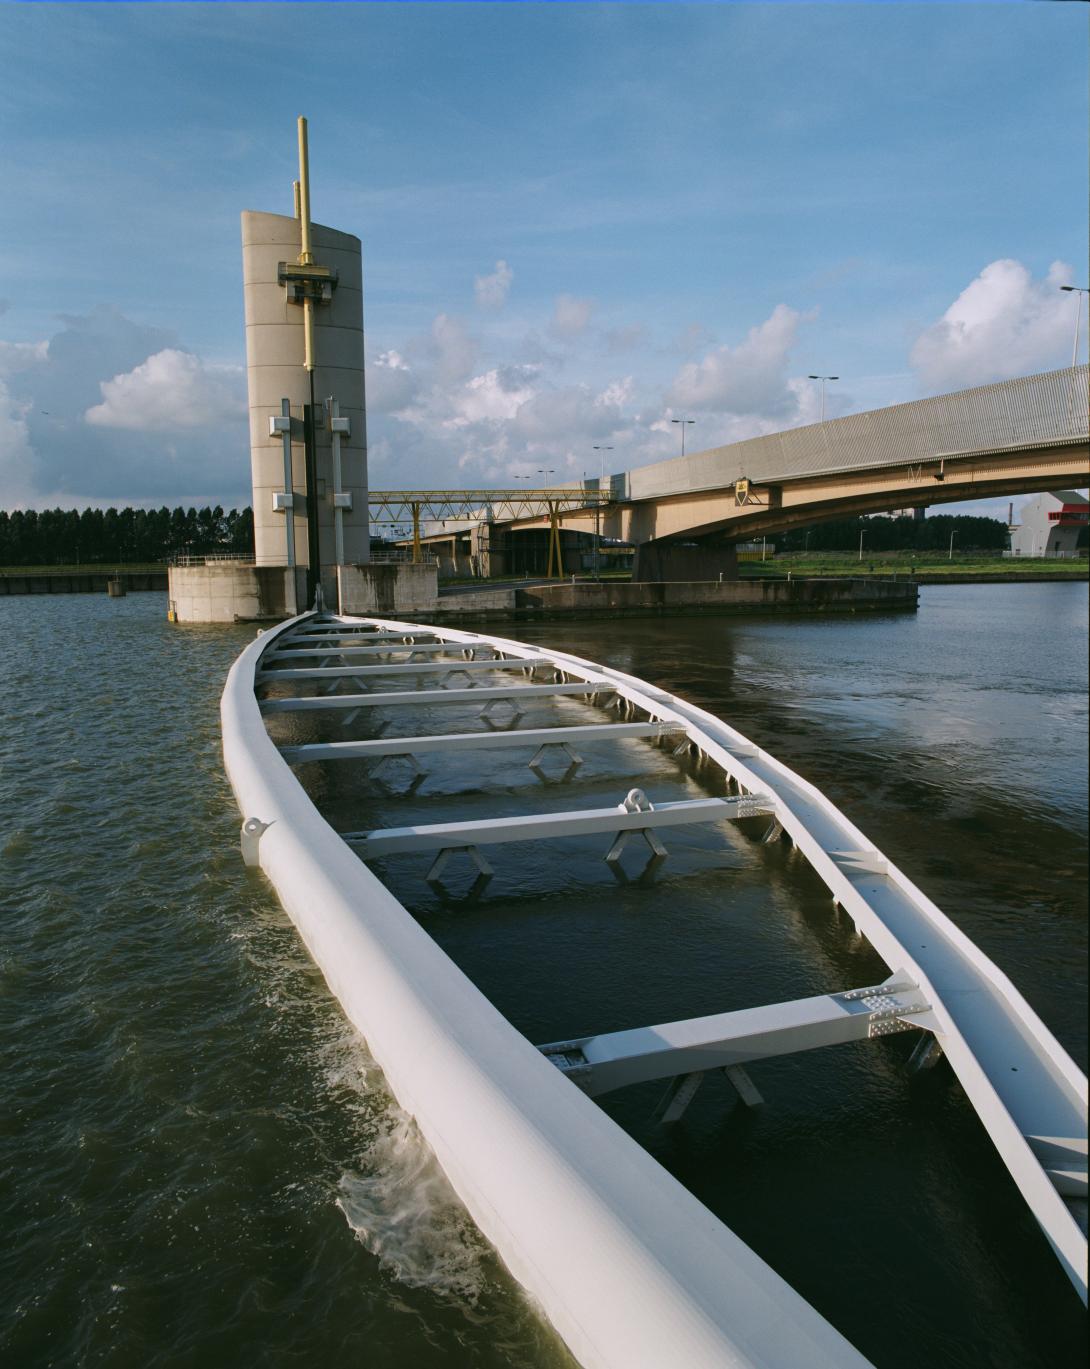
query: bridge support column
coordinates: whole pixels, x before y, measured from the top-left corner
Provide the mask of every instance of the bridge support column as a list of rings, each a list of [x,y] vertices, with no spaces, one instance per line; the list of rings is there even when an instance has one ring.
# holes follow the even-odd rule
[[[632,579],[637,582],[668,581],[701,581],[734,580],[738,578],[737,554],[734,544],[722,542],[686,543],[665,540],[653,541],[637,544],[635,554]]]

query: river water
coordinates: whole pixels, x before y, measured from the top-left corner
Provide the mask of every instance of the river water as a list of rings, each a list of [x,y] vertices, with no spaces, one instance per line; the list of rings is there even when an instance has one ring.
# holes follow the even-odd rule
[[[0,599],[0,907],[0,1009],[5,1057],[0,1133],[0,1358],[14,1366],[467,1366],[560,1369],[568,1356],[476,1234],[305,954],[261,875],[243,869],[237,851],[238,817],[221,769],[217,704],[226,670],[254,629],[169,627],[163,595]],[[1087,586],[1073,584],[924,587],[919,615],[541,625],[516,632],[628,670],[715,711],[824,789],[1011,977],[1084,1069],[1086,1065]],[[749,1112],[710,1082],[675,1129],[653,1124],[656,1085],[611,1094],[604,1106],[880,1366],[1058,1366],[1082,1361],[1085,1315],[944,1064],[916,1080],[905,1075],[906,1036],[773,1062],[754,1073],[767,1105]],[[786,849],[680,828],[665,866],[648,878],[611,879],[597,852],[520,848],[483,893],[458,869],[436,890],[409,857],[379,867],[410,909],[529,1037],[541,1041],[876,982],[883,967],[837,920],[823,889]],[[392,769],[370,797],[314,768],[303,780],[332,819],[424,810],[466,788],[466,777],[433,766],[416,792]],[[636,778],[661,796],[707,791],[700,774],[672,778],[647,747],[612,763],[589,753],[579,794],[622,792]],[[494,761],[474,772],[466,813],[566,804],[556,776],[533,782]]]

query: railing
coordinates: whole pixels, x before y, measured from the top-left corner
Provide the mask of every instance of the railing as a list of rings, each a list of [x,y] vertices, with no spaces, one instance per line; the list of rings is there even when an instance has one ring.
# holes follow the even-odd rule
[[[213,552],[204,554],[193,554],[185,553],[176,555],[168,559],[167,564],[171,566],[184,567],[197,566],[223,563],[244,564],[255,564],[255,556],[254,552]]]
[[[623,475],[624,498],[639,499],[722,487],[743,479],[765,482],[885,466],[912,465],[968,453],[1004,451],[1025,447],[1086,441],[1088,429],[1088,366],[1080,366],[933,397],[751,439],[630,471]]]

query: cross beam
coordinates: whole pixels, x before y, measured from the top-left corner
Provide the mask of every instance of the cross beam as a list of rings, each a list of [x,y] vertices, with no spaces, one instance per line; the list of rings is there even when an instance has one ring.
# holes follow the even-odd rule
[[[530,668],[536,666],[553,666],[558,669],[550,657],[539,655],[499,659],[484,661],[466,661],[461,659],[424,663],[405,663],[336,667],[290,668],[270,670],[257,670],[254,683],[260,684],[283,680],[319,680],[337,678],[354,678],[366,675],[415,674]]]
[[[535,747],[627,738],[655,738],[685,732],[685,725],[676,723],[645,722],[641,723],[613,723],[486,732],[455,733],[442,735],[392,737],[350,741],[281,746],[280,754],[291,765],[310,762],[489,748]]]
[[[729,1069],[747,1062],[909,1030],[920,1025],[912,1019],[930,1008],[914,982],[895,976],[878,986],[548,1044],[538,1048],[592,1097],[634,1083],[698,1074],[709,1069]]]
[[[543,684],[503,687],[482,687],[381,692],[376,694],[351,694],[266,700],[259,702],[261,713],[291,712],[393,705],[422,705],[507,700],[516,705],[521,699],[545,696],[590,696],[615,692],[615,685],[607,681],[578,683]]]
[[[774,801],[762,794],[729,799],[714,798],[663,803],[652,809],[605,808],[435,824],[342,834],[343,839],[356,848],[362,858],[481,845],[557,838],[607,832],[632,832],[661,827],[727,821],[774,812]]]

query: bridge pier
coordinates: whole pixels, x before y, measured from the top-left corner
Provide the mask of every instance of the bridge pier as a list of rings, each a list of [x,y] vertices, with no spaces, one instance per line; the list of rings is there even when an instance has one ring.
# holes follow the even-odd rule
[[[636,544],[632,578],[636,582],[691,581],[730,581],[739,578],[736,545],[718,540],[688,543],[663,539]]]

